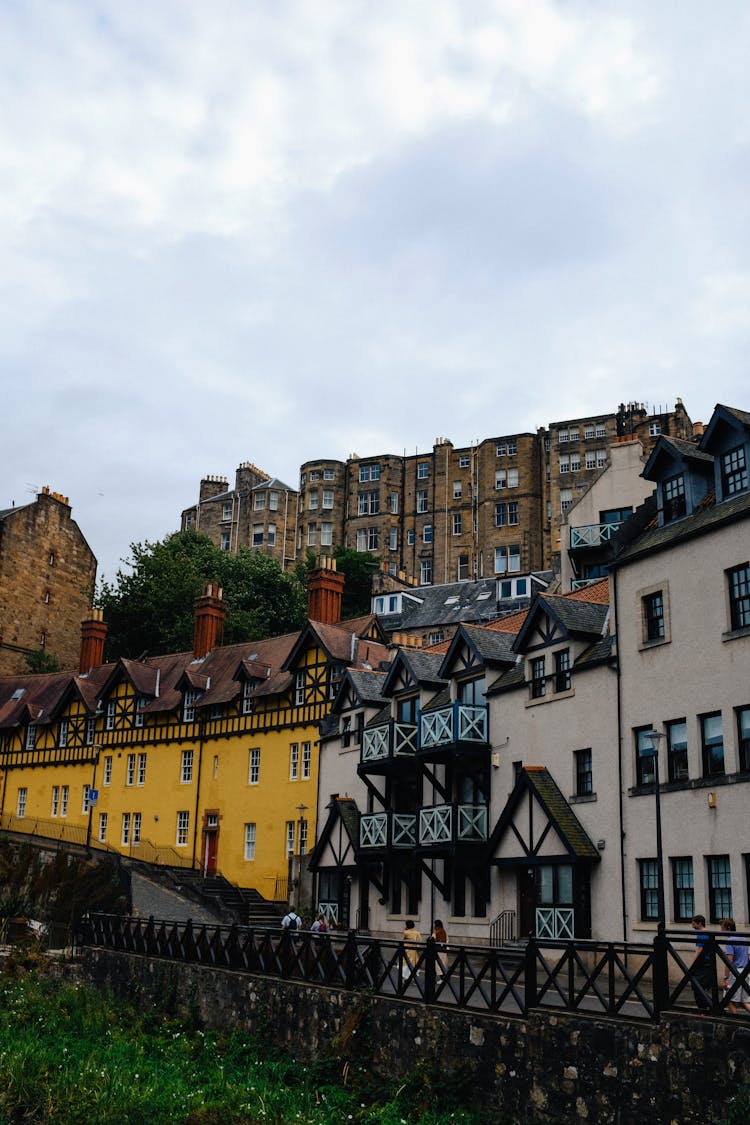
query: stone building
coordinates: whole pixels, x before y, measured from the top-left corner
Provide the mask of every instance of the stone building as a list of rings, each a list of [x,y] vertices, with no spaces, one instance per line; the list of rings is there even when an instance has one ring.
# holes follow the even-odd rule
[[[68,498],[44,487],[32,503],[0,511],[0,674],[5,675],[28,671],[26,657],[41,650],[69,669],[77,664],[79,652],[80,622],[89,613],[96,579],[97,561],[71,514]]]

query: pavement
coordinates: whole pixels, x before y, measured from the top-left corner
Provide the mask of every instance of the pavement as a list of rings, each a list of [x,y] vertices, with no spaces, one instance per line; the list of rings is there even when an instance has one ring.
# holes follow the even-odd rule
[[[216,916],[193,900],[159,884],[151,881],[139,872],[131,871],[131,883],[133,915],[147,918],[152,915],[156,920],[163,920],[185,922],[191,918],[194,923],[218,925]]]

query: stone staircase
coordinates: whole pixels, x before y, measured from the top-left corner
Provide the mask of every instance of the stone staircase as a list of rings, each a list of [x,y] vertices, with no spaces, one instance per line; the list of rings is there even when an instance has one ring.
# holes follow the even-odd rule
[[[239,888],[220,875],[206,876],[195,870],[183,869],[174,872],[174,884],[180,892],[209,907],[224,921],[259,928],[277,928],[287,908],[286,903],[277,903],[264,899],[257,890]]]

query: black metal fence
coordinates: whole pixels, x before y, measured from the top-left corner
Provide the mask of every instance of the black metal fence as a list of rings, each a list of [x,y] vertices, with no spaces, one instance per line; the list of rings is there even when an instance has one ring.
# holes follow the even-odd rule
[[[354,932],[322,934],[172,922],[97,914],[84,918],[78,944],[347,989],[365,989],[382,996],[401,997],[413,1002],[507,1015],[521,1015],[538,1008],[656,1021],[664,1011],[704,1012],[727,1017],[735,1004],[740,1011],[741,989],[750,990],[747,965],[739,972],[725,949],[729,940],[747,950],[748,936],[706,933],[706,943],[697,957],[694,935],[661,930],[652,943],[530,940],[518,949],[453,945],[442,947],[430,937],[424,944],[376,938]]]

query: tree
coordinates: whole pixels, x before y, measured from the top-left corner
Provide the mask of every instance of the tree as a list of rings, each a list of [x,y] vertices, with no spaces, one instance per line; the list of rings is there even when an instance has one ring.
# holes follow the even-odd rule
[[[51,673],[61,671],[63,666],[56,656],[49,653],[44,649],[39,649],[24,654],[24,660],[32,673]]]
[[[114,583],[103,582],[97,594],[97,604],[103,611],[108,630],[105,654],[107,660],[190,650],[193,642],[194,602],[201,595],[205,581],[217,582],[222,588],[227,610],[224,638],[226,644],[272,636],[300,628],[305,619],[306,603],[304,587],[295,576],[284,572],[277,561],[243,547],[236,555],[220,550],[205,536],[190,530],[173,534],[156,543],[131,544],[131,558],[124,561],[131,571],[118,570]]]

